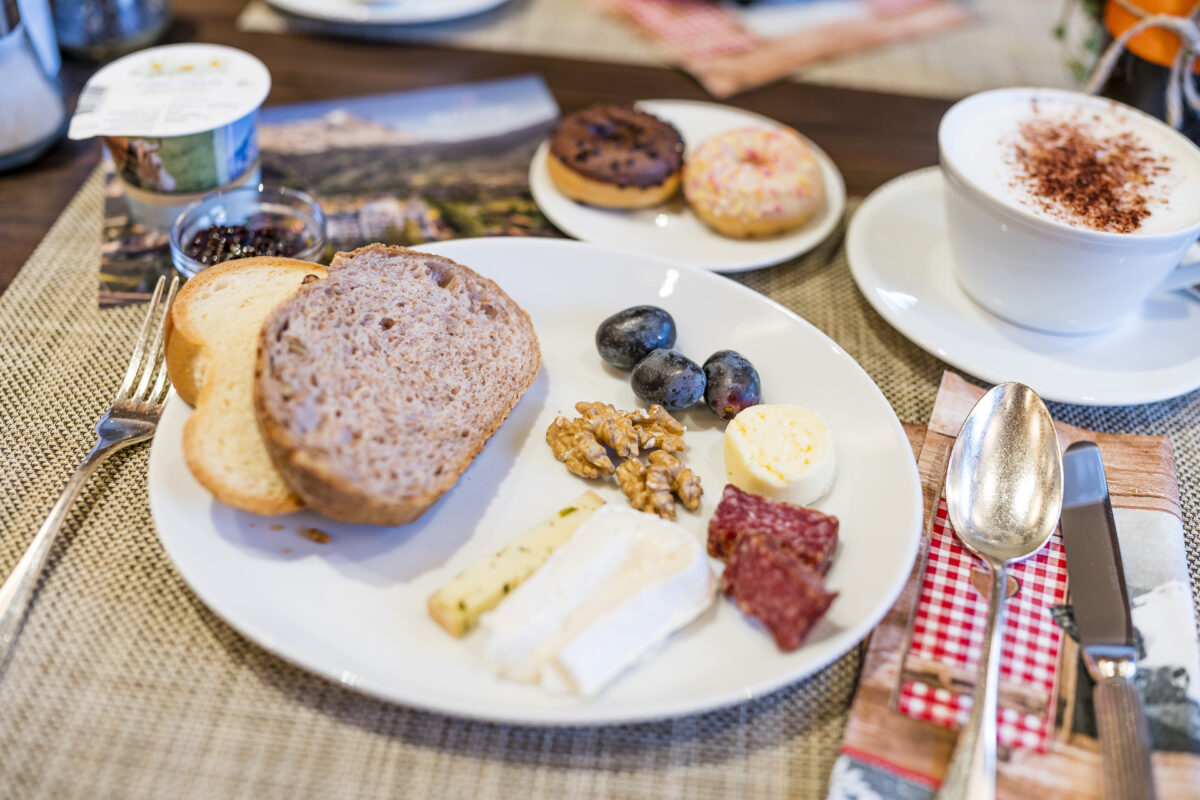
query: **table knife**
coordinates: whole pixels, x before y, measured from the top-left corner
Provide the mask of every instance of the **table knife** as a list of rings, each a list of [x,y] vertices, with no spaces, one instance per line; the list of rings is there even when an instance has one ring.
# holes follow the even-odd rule
[[[1063,455],[1064,491],[1061,522],[1078,639],[1088,671],[1095,681],[1093,699],[1100,743],[1105,797],[1110,799],[1151,800],[1155,797],[1148,732],[1139,693],[1133,682],[1137,655],[1119,544],[1100,450],[1094,443],[1082,442],[1069,446]]]

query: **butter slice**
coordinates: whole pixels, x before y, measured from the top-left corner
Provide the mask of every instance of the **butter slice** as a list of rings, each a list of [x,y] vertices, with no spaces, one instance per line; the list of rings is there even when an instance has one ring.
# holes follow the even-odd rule
[[[807,506],[827,493],[833,484],[836,472],[835,450],[829,428],[817,414],[801,406],[784,404],[763,404],[745,408],[726,427],[724,442],[725,464],[729,482],[743,490],[793,504]]]
[[[545,564],[493,611],[483,616],[479,623],[489,634],[484,657],[500,675],[515,680],[536,683],[551,691],[593,695],[629,667],[647,655],[675,631],[693,621],[712,601],[717,583],[700,540],[676,524],[633,509],[605,506],[583,522],[573,537],[556,550]]]

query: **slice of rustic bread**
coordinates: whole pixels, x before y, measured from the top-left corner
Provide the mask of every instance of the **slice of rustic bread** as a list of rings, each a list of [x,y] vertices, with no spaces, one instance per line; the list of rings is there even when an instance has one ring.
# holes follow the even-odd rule
[[[185,284],[173,303],[167,320],[165,357],[170,378],[179,396],[196,408],[184,427],[183,447],[186,462],[194,477],[221,501],[237,508],[261,514],[281,514],[298,509],[303,505],[272,464],[254,414],[253,383],[260,328],[270,311],[297,291],[304,282],[326,277],[323,266],[293,259],[260,257],[227,262],[204,270]]]
[[[327,280],[305,287],[270,314],[261,333],[254,403],[270,455],[287,482],[313,509],[338,520],[399,526],[417,518],[457,481],[535,379],[540,363],[539,343],[527,314],[493,282],[446,258],[398,247],[372,245],[335,256]]]

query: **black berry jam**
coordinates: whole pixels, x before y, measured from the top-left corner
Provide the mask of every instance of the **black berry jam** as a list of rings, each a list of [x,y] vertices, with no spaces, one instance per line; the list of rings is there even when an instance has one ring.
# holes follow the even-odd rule
[[[215,225],[197,232],[185,249],[186,254],[199,263],[209,266],[231,260],[257,256],[292,256],[306,248],[309,243],[300,232],[283,227],[265,226],[251,229],[243,225]]]

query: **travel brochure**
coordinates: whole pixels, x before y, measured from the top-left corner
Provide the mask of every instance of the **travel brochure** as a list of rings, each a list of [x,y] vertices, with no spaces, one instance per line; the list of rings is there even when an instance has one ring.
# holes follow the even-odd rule
[[[371,242],[405,245],[473,236],[560,236],[529,195],[528,172],[531,156],[559,115],[557,104],[539,76],[522,76],[493,81],[265,108],[260,112],[259,139],[263,182],[305,190],[318,199],[325,213],[330,248],[327,255]],[[144,301],[159,276],[173,274],[167,234],[148,232],[132,221],[112,163],[108,161],[101,266],[100,305],[104,307]]]

